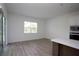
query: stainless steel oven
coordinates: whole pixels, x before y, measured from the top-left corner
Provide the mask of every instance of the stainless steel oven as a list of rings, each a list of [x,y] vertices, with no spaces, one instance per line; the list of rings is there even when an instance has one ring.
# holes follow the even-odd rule
[[[70,26],[70,39],[79,40],[79,26],[77,25],[73,26]]]

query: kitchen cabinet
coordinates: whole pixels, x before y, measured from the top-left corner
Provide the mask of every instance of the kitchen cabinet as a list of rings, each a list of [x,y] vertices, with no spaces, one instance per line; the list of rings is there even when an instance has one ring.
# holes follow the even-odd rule
[[[53,49],[52,54],[54,56],[79,56],[79,49],[76,49],[62,44],[54,42],[52,42],[53,46],[53,47],[52,51]]]

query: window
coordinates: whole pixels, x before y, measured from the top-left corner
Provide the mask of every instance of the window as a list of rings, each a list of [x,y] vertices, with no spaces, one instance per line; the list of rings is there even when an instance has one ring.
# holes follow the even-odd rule
[[[24,33],[37,33],[37,23],[36,22],[32,22],[24,21]]]

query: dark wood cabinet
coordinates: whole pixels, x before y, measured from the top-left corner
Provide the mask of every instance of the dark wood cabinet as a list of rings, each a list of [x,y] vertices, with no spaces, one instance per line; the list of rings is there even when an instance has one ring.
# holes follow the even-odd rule
[[[79,50],[71,47],[67,46],[54,42],[53,43],[53,56],[79,56]]]
[[[60,44],[53,42],[53,50],[52,48],[53,52],[52,50],[53,54],[52,52],[53,56],[58,56],[58,45]]]

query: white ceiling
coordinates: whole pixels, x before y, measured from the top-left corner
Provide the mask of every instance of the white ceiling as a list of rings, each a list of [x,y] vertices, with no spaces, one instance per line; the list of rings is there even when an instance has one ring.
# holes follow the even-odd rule
[[[46,19],[51,18],[53,18],[60,15],[71,12],[76,11],[78,11],[79,9],[79,4],[74,3],[76,4],[72,3],[7,3],[6,5],[8,13],[13,13],[22,15],[26,16],[30,16],[33,17]]]

